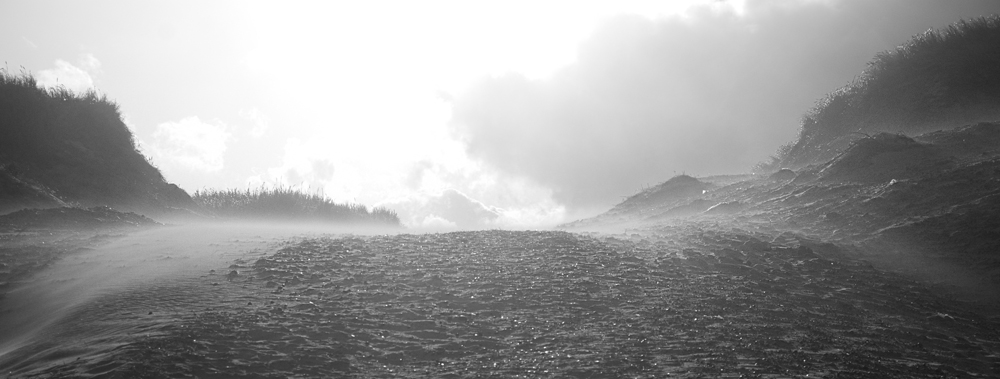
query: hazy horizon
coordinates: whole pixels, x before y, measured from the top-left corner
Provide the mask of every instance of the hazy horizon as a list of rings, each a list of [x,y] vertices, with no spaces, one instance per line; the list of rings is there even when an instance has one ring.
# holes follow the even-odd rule
[[[974,17],[1000,13],[997,1],[862,1],[858,0],[692,1],[668,2],[547,2],[543,3],[389,2],[340,3],[196,2],[135,3],[126,1],[74,2],[11,1],[0,4],[0,42],[7,70],[15,74],[22,66],[46,86],[63,85],[76,91],[94,87],[118,102],[142,149],[171,181],[191,193],[204,188],[243,188],[269,184],[320,191],[335,201],[394,208],[409,226],[542,227],[603,211],[646,185],[662,182],[677,174],[704,175],[742,173],[796,137],[801,115],[826,94],[850,82],[874,55],[906,42],[912,35]]]

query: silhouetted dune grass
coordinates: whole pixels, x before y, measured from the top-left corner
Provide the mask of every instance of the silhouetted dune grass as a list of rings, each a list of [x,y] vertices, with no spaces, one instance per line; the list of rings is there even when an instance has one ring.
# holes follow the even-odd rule
[[[78,94],[64,87],[42,88],[30,73],[12,74],[0,68],[0,166],[4,167],[0,180],[5,187],[23,187],[30,182],[32,201],[24,206],[62,206],[59,202],[39,205],[35,200],[53,196],[66,203],[73,203],[84,207],[109,206],[126,210],[151,211],[194,206],[188,194],[176,186],[166,182],[160,172],[137,148],[133,135],[123,121],[118,104],[92,89]],[[5,209],[0,212],[19,209],[24,190],[0,191]]]
[[[285,187],[263,188],[241,190],[235,189],[218,190],[208,189],[195,192],[193,198],[198,205],[222,217],[242,219],[274,219],[304,221],[315,221],[360,224],[373,224],[395,226],[401,226],[397,213],[389,209],[378,207],[369,210],[366,206],[358,204],[338,204],[323,196]]]
[[[928,30],[893,50],[880,53],[869,62],[867,69],[850,84],[829,94],[804,115],[798,141],[780,149],[771,161],[760,165],[759,170],[772,171],[784,166],[799,167],[833,158],[853,140],[865,135],[880,132],[895,132],[913,136],[935,130],[954,128],[979,122],[1000,120],[1000,15],[960,21],[940,30]]]

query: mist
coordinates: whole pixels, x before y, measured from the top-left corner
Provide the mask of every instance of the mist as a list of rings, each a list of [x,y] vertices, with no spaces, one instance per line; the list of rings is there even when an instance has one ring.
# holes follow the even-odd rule
[[[218,281],[232,280],[224,269],[235,261],[251,263],[271,249],[304,238],[323,236],[392,234],[405,231],[398,228],[356,225],[332,225],[328,223],[286,222],[274,220],[262,220],[258,222],[195,222],[188,219],[185,225],[165,226],[135,232],[113,238],[110,242],[82,250],[57,262],[26,283],[5,294],[0,309],[0,356],[6,360],[13,359],[8,354],[37,339],[65,331],[51,326],[65,319],[85,305],[142,288],[160,285],[177,286],[189,284],[207,276]],[[49,349],[68,349],[83,355],[117,343],[109,337],[131,325],[114,325],[99,329],[82,329],[75,332],[74,346],[42,346]],[[143,300],[149,308],[194,300],[174,298],[170,291],[163,291]],[[248,275],[244,268],[236,268],[236,275]],[[28,352],[19,353],[43,355],[44,351]],[[99,233],[94,240],[101,238]]]
[[[659,183],[677,174],[706,175],[749,172],[753,166],[796,137],[801,115],[827,93],[849,83],[876,53],[893,48],[913,35],[966,18],[1000,12],[1000,4],[992,1],[894,1],[748,1],[742,9],[708,5],[692,8],[686,14],[655,19],[623,15],[608,20],[579,46],[576,62],[541,80],[515,72],[485,77],[454,98],[451,130],[465,145],[467,153],[508,176],[527,178],[553,190],[553,199],[573,210],[606,207],[650,184]]]

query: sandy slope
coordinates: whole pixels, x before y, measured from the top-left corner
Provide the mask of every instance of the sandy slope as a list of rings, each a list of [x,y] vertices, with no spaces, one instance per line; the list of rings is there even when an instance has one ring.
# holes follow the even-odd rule
[[[65,332],[48,337],[55,351],[67,351],[62,339],[78,330],[117,329],[100,335],[117,347],[97,354],[47,358],[36,355],[14,376],[201,377],[666,377],[781,377],[815,375],[827,377],[993,377],[1000,373],[1000,323],[963,304],[936,294],[925,285],[845,257],[834,245],[806,245],[793,238],[776,239],[737,230],[722,231],[690,227],[620,238],[553,232],[482,231],[443,234],[301,239],[271,249],[258,260],[234,243],[211,250],[214,261],[199,261],[193,272],[99,296],[76,311],[73,321],[57,321]],[[231,269],[208,272],[209,263],[223,265],[226,258],[233,259]]]
[[[98,231],[91,235],[63,231],[46,240],[35,237],[11,249],[47,252],[50,259],[63,258],[32,268],[36,273],[8,286],[0,302],[0,372],[21,372],[68,360],[100,356],[125,343],[134,342],[129,335],[142,331],[147,333],[176,320],[169,313],[149,314],[147,308],[170,306],[178,307],[173,314],[190,305],[188,299],[197,299],[197,294],[149,292],[165,282],[174,287],[197,282],[213,269],[227,267],[232,260],[263,254],[267,247],[303,232],[262,226],[191,225],[159,227],[125,233],[120,231],[108,234]],[[61,246],[44,251],[45,244]],[[22,263],[28,257],[20,255]],[[139,318],[140,313],[149,317]]]

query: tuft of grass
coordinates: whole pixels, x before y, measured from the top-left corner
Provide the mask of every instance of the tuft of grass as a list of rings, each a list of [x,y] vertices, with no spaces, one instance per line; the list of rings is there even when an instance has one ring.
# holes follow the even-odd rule
[[[138,150],[132,133],[123,124],[119,104],[92,88],[79,94],[63,86],[59,86],[47,88],[39,86],[32,74],[23,68],[20,74],[12,74],[5,68],[0,68],[0,115],[5,122],[2,130],[6,132],[19,131],[26,134],[28,125],[41,128],[45,131],[68,131],[75,128],[79,129],[79,125],[73,125],[72,119],[46,120],[40,117],[38,111],[58,112],[60,117],[68,117],[67,113],[84,113],[95,116],[99,121],[113,121],[89,131],[99,133],[98,137],[109,137],[115,140],[127,141],[126,145],[133,150]],[[76,122],[86,122],[80,119]],[[51,121],[64,121],[58,123]]]
[[[127,210],[158,209],[165,207],[185,208],[193,205],[185,192],[165,181],[160,171],[139,151],[133,135],[123,121],[119,105],[114,101],[92,89],[84,92],[74,92],[63,86],[48,88],[40,87],[36,79],[24,68],[19,75],[0,68],[0,164],[16,164],[20,175],[52,190],[55,196],[69,202],[77,202],[85,206],[110,206]],[[19,199],[3,199],[10,203],[16,203]]]
[[[851,134],[893,132],[914,135],[942,128],[949,128],[982,121],[990,121],[1000,117],[1000,51],[1000,15],[960,21],[940,30],[929,30],[912,38],[898,48],[877,54],[868,64],[866,70],[851,83],[827,95],[803,116],[799,139],[791,148],[784,148],[770,161],[761,166],[802,166],[818,159],[827,159],[850,141],[838,141]]]
[[[192,198],[197,204],[219,216],[240,219],[273,219],[311,221],[358,224],[373,224],[395,226],[401,226],[398,216],[394,211],[381,207],[376,207],[370,210],[363,204],[338,204],[321,195],[285,187],[267,188],[263,186],[255,189],[227,189],[221,190],[207,189],[196,191]]]

